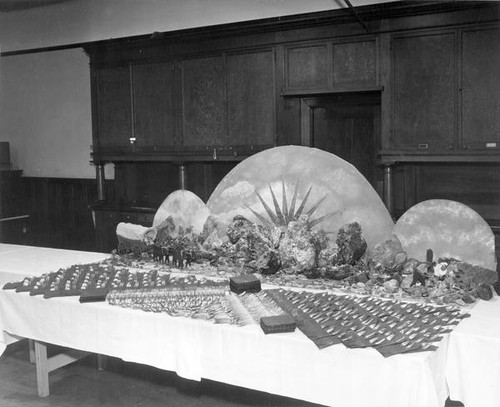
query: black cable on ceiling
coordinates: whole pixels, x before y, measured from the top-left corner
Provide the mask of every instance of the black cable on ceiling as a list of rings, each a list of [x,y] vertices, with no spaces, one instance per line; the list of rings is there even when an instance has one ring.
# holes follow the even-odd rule
[[[343,0],[349,8],[355,17],[356,19],[362,26],[366,31],[368,33],[370,33],[370,29],[360,17],[350,1],[351,0]]]

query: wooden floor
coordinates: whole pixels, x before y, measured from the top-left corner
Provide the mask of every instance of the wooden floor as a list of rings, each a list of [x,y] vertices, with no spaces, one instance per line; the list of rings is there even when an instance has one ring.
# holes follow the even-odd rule
[[[150,407],[157,406],[180,407],[243,407],[253,406],[274,407],[317,407],[318,405],[272,395],[210,381],[192,382],[179,378],[176,374],[141,365],[127,363],[115,358],[108,358],[108,365],[106,371],[97,371],[96,357],[90,356],[80,361],[50,373],[50,397],[40,399],[37,395],[35,366],[29,362],[28,345],[26,340],[10,345],[0,358],[0,407],[7,407],[102,407]]]

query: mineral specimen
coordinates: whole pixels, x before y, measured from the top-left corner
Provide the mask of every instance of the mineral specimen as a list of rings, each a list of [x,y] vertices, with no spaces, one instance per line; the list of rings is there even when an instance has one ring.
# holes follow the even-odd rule
[[[456,277],[459,281],[465,288],[469,287],[473,284],[477,285],[483,283],[492,285],[498,281],[498,274],[495,270],[491,270],[483,267],[464,262],[451,261],[450,265],[456,265],[457,273]]]
[[[332,241],[329,241],[325,248],[319,251],[317,258],[317,263],[318,267],[329,267],[336,266],[339,262],[339,249],[338,244]]]
[[[295,274],[299,274],[312,269],[316,266],[316,253],[310,230],[308,226],[308,215],[301,215],[297,221],[290,222],[280,243],[279,249],[279,253],[283,267],[287,273]]]
[[[493,295],[493,293],[490,285],[482,283],[477,287],[476,292],[479,297],[480,298],[487,301],[491,299]]]
[[[365,252],[367,247],[367,243],[362,235],[361,225],[357,222],[352,222],[341,227],[338,233],[336,242],[338,246],[338,256],[340,264],[353,264],[361,258]]]
[[[352,266],[348,265],[340,265],[326,268],[321,270],[321,276],[327,278],[338,280],[342,280],[347,278],[355,274],[356,270]]]
[[[393,293],[397,291],[399,287],[399,283],[397,279],[391,279],[383,283],[385,291],[389,293]]]
[[[396,235],[393,235],[379,243],[370,251],[371,257],[371,264],[374,269],[379,272],[390,273],[401,271],[407,258],[406,254],[403,250],[401,243]]]
[[[201,233],[199,238],[202,246],[205,250],[209,250],[223,245],[228,242],[228,237],[225,227],[216,216],[210,215],[207,219],[203,227],[202,233]]]
[[[237,257],[242,264],[256,271],[264,270],[269,273],[273,272],[279,265],[279,261],[277,251],[274,246],[274,243],[268,229],[260,225],[257,225],[241,215],[237,215],[233,220],[233,223],[228,226],[227,233],[230,242],[235,246]]]

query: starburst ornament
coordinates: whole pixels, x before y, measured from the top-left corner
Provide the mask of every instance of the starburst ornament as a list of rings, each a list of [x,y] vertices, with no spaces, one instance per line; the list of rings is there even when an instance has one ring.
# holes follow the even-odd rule
[[[282,182],[282,203],[280,208],[278,200],[270,184],[269,188],[272,198],[274,211],[259,193],[256,189],[255,193],[269,218],[268,219],[253,209],[247,206],[247,207],[264,225],[269,226],[286,227],[290,222],[298,220],[303,214],[307,215],[309,228],[314,227],[326,219],[334,215],[336,212],[328,213],[316,219],[312,219],[312,216],[327,197],[327,194],[321,198],[306,211],[306,207],[312,188],[312,184],[309,188],[304,198],[297,209],[296,208],[299,185],[298,181],[295,187],[290,205],[288,203],[284,179]]]

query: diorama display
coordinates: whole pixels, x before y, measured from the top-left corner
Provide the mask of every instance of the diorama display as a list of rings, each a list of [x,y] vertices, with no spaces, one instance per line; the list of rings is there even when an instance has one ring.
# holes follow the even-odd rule
[[[123,223],[117,226],[118,247],[110,258],[100,263],[75,266],[21,281],[7,284],[3,287],[46,296],[81,295],[80,301],[108,300],[108,304],[237,325],[260,324],[265,333],[294,331],[295,325],[320,348],[342,342],[346,347],[373,347],[386,357],[398,353],[435,349],[437,342],[467,315],[467,311],[478,299],[489,300],[495,293],[491,286],[498,280],[493,234],[483,219],[471,209],[457,202],[438,200],[422,202],[403,215],[395,225],[377,193],[353,166],[336,156],[314,148],[287,146],[266,150],[241,162],[220,183],[206,204],[192,192],[180,190],[169,195],[158,209],[151,228]]]

